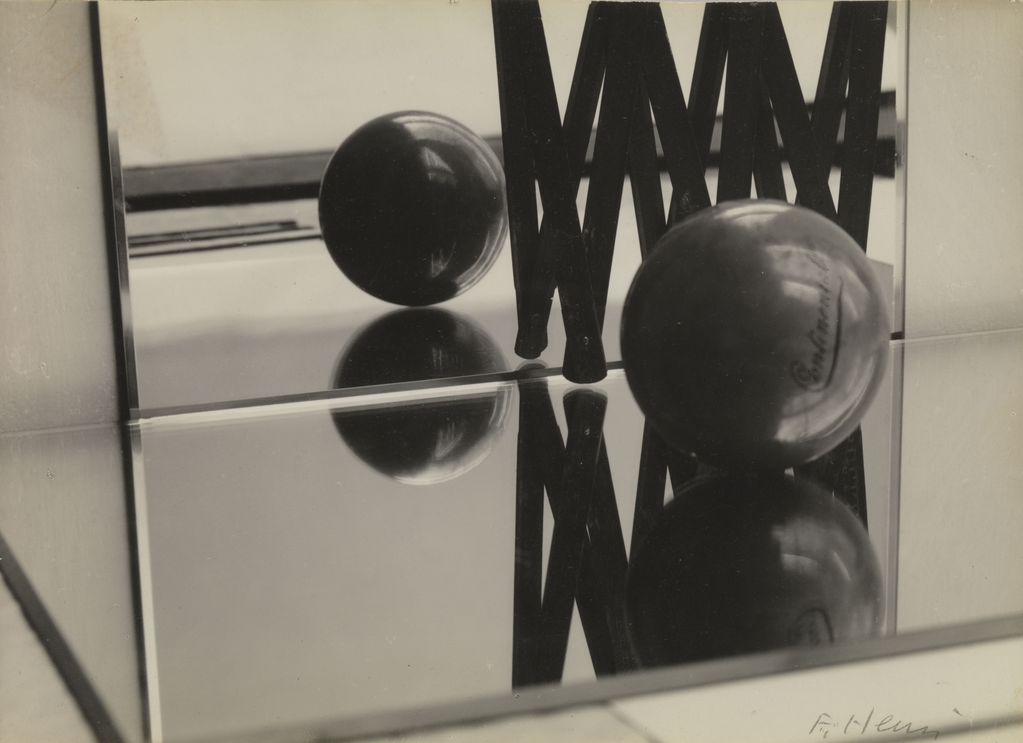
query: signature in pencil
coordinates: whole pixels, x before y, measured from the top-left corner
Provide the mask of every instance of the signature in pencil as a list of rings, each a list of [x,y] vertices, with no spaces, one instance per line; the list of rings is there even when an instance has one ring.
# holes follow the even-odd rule
[[[820,713],[809,730],[808,735],[826,739],[832,734],[836,736],[863,735],[869,732],[898,734],[907,736],[914,735],[936,739],[940,736],[940,732],[925,725],[916,727],[911,721],[905,721],[892,714],[878,714],[875,708],[871,708],[868,714],[864,716],[853,714],[846,716],[833,716],[824,712]]]

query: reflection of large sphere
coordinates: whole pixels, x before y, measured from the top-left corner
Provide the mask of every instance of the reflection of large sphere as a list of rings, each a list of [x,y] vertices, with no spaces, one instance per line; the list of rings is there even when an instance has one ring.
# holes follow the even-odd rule
[[[837,225],[812,211],[779,202],[747,199],[704,210],[668,231],[638,270],[627,298],[622,321],[622,351],[628,382],[639,405],[655,427],[673,447],[695,452],[705,460],[735,468],[785,468],[811,460],[834,448],[856,428],[881,382],[888,354],[889,323],[881,286],[857,243]]]
[[[343,273],[364,291],[380,299],[401,305],[420,306],[446,301],[471,287],[489,270],[501,250],[507,230],[503,168],[493,151],[477,135],[456,122],[432,113],[406,112],[382,116],[364,125],[343,142],[331,160],[322,179],[319,197],[319,220],[328,251]]]
[[[631,641],[642,665],[651,666],[696,661],[794,646],[826,645],[877,635],[883,616],[883,588],[877,558],[864,527],[847,508],[815,486],[785,478],[758,481],[750,477],[722,476],[695,481],[669,503],[657,524],[634,550],[629,569],[627,603]]]
[[[425,391],[419,400],[369,408],[341,408],[332,413],[339,433],[352,450],[371,467],[400,481],[415,484],[429,484],[448,480],[464,473],[484,459],[504,421],[509,404],[510,392],[504,388],[470,395],[441,395]],[[502,371],[506,363],[493,341],[471,321],[439,309],[409,309],[388,314],[360,332],[342,354],[333,384],[336,388],[460,377]]]

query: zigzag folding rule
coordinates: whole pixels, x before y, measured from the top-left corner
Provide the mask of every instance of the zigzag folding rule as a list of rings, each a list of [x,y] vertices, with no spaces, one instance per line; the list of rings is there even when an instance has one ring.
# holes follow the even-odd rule
[[[668,226],[711,204],[704,176],[719,99],[724,99],[716,202],[749,197],[754,188],[758,197],[788,200],[781,168],[787,161],[796,189],[793,200],[839,223],[865,250],[870,210],[887,8],[886,2],[834,2],[812,107],[806,105],[780,15],[773,3],[709,3],[705,7],[687,106],[660,7],[655,3],[592,2],[586,17],[564,120],[560,116],[539,5],[535,0],[492,0],[519,331],[515,352],[533,359],[545,348],[554,292],[559,294],[567,342],[562,373],[573,382],[595,382],[607,373],[601,337],[625,175],[630,176],[641,253],[646,256]],[[860,430],[832,451],[795,472],[824,484],[865,519],[866,502]],[[591,132],[594,140],[588,192],[582,221],[575,206]],[[844,115],[845,123],[838,206],[828,184]],[[669,215],[664,214],[658,143],[672,187]],[[682,479],[685,467],[676,460],[672,479]],[[537,219],[537,190],[542,204],[542,219]],[[647,431],[654,452],[656,432]]]

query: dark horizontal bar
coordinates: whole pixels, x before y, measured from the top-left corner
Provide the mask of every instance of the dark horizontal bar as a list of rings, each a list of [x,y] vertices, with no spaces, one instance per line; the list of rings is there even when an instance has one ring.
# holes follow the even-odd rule
[[[177,240],[208,240],[245,237],[280,233],[281,231],[299,229],[299,225],[293,220],[262,222],[240,225],[228,225],[221,227],[214,227],[184,231],[179,230],[168,232],[138,234],[131,236],[131,243],[133,247],[139,247],[156,244],[163,244]]]
[[[320,180],[333,151],[321,151],[152,166],[124,168],[123,175],[126,211],[135,212],[206,206],[220,206],[318,198]],[[874,166],[874,175],[893,178],[895,169],[895,92],[889,91],[881,93],[878,133],[878,143]],[[708,167],[718,167],[720,153],[721,116],[715,122]],[[500,136],[485,137],[486,142],[503,161],[503,151]],[[587,178],[590,173],[594,142],[592,134],[582,174]],[[844,134],[841,130],[834,157],[834,163],[841,162]],[[659,168],[666,169],[659,139],[657,145]],[[781,158],[785,160],[785,151],[781,150]]]
[[[288,229],[251,237],[234,237],[215,240],[200,240],[178,239],[136,247],[129,237],[129,258],[152,257],[172,254],[205,252],[230,248],[256,247],[263,245],[280,245],[284,243],[319,239],[321,234],[318,228]]]

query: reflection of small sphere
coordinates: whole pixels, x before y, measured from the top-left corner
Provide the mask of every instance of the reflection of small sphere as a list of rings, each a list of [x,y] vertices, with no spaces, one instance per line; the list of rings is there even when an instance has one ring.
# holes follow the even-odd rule
[[[877,635],[883,616],[883,588],[878,560],[864,528],[848,509],[816,486],[786,478],[756,480],[751,477],[719,476],[694,481],[671,502],[646,538],[634,548],[627,585],[627,606],[631,641],[642,665],[651,666],[697,661],[787,647],[827,645]]]
[[[469,395],[444,395],[424,391],[420,400],[363,408],[341,408],[332,414],[341,437],[362,460],[378,471],[408,484],[432,484],[462,475],[485,458],[501,428],[509,406],[511,392],[503,388]],[[483,330],[465,318],[437,309],[410,309],[390,313],[362,330],[344,351],[333,382],[336,388],[471,376],[504,370],[505,362],[498,348]]]
[[[379,117],[362,126],[342,143],[324,172],[319,195],[319,219],[326,248],[342,272],[365,292],[385,301],[413,307],[443,302],[463,292],[481,279],[499,255],[507,230],[503,169],[495,154],[482,139],[459,123],[434,113],[404,112]]]
[[[652,424],[673,447],[695,452],[703,459],[732,468],[786,468],[812,460],[838,445],[859,424],[881,381],[888,353],[889,323],[881,287],[861,249],[849,235],[831,221],[807,209],[773,201],[745,200],[703,210],[668,231],[639,269],[628,294],[622,320],[622,354],[630,389]]]

